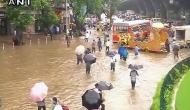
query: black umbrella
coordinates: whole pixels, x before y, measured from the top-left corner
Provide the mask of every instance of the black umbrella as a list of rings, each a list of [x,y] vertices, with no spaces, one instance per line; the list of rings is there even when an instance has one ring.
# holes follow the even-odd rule
[[[116,51],[109,51],[107,55],[110,57],[114,57],[117,53]]]
[[[96,88],[98,88],[100,90],[109,90],[113,88],[113,85],[112,84],[105,81],[101,81],[95,84]]]
[[[100,106],[102,102],[102,99],[101,94],[92,89],[88,90],[82,95],[82,106],[86,107],[88,109],[98,109]]]
[[[134,68],[134,70],[138,70],[143,68],[143,65],[138,65],[134,64],[136,65],[130,64],[129,64],[128,68],[129,68],[133,70]]]
[[[84,55],[84,58],[83,58],[85,62],[85,63],[89,63],[90,61],[91,64],[96,62],[96,57],[92,54],[91,53]]]

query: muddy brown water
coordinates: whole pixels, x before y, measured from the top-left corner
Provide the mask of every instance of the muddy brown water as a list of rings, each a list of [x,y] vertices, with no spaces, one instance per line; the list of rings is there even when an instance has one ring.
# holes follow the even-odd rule
[[[56,95],[64,104],[68,105],[71,110],[82,110],[81,101],[81,95],[88,89],[93,88],[95,83],[99,81],[104,80],[110,82],[114,85],[113,89],[109,91],[104,91],[106,110],[148,110],[150,107],[157,83],[177,62],[173,60],[173,54],[163,54],[149,53],[141,52],[140,57],[134,60],[134,54],[131,50],[127,62],[120,61],[119,56],[117,56],[116,69],[114,74],[110,69],[110,58],[104,55],[105,47],[103,47],[103,52],[96,52],[95,54],[97,57],[97,62],[92,65],[92,70],[91,75],[85,75],[85,64],[76,65],[76,58],[74,50],[77,45],[82,44],[89,46],[89,44],[86,44],[81,38],[71,40],[73,45],[69,48],[66,47],[66,42],[62,39],[50,41],[46,44],[44,40],[39,43],[32,43],[31,46],[28,42],[23,46],[12,48],[11,46],[5,47],[4,51],[0,46],[0,88],[1,110],[37,110],[36,104],[31,101],[29,97],[30,89],[36,81],[43,81],[49,86],[48,95],[46,98],[47,109],[49,109],[51,105],[51,98]],[[140,62],[138,63],[144,65],[143,69],[139,70],[139,76],[137,82],[136,89],[131,91],[131,88],[128,65],[133,60]],[[189,49],[185,49],[180,51],[181,55],[180,60],[190,55]],[[116,46],[113,46],[113,49],[116,49]]]

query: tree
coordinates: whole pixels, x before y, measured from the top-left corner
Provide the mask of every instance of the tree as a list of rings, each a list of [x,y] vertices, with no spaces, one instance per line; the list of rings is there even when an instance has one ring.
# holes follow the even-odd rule
[[[41,13],[37,15],[39,16],[36,16],[36,17],[38,21],[40,26],[43,27],[45,33],[48,33],[46,32],[50,33],[52,39],[52,36],[50,28],[52,25],[58,23],[58,18],[55,13],[51,6],[51,4],[50,0],[34,0],[32,3],[33,7],[33,11],[34,9],[35,11]],[[59,1],[60,3],[60,0]]]
[[[70,0],[70,1],[73,5],[73,10],[75,18],[76,28],[78,30],[82,29],[84,27],[82,27],[84,23],[86,16],[86,9],[85,4],[86,6],[86,0]]]
[[[83,25],[87,14],[96,14],[99,18],[102,12],[103,12],[103,8],[104,0],[70,0],[71,4],[73,4],[73,13],[74,11],[76,25],[78,30],[79,30],[80,28],[81,30]]]
[[[34,15],[31,14],[27,12],[26,7],[22,6],[14,6],[10,5],[12,6],[7,6],[6,9],[6,14],[8,19],[11,23],[15,29],[16,31],[16,36],[13,37],[13,41],[15,45],[20,45],[22,42],[22,38],[23,34],[22,33],[26,27],[27,26],[31,24],[34,20]]]
[[[104,1],[102,0],[87,0],[87,13],[92,14],[94,14],[98,16],[99,18],[100,16],[103,11],[104,4],[103,6]]]
[[[22,41],[23,32],[27,26],[34,22],[36,18],[35,16],[37,16],[40,22],[43,26],[48,27],[53,24],[57,22],[57,20],[56,16],[51,7],[50,0],[32,0],[30,6],[19,6],[7,5],[6,8],[6,14],[8,18],[8,19],[16,30],[16,35],[13,39],[13,42],[16,44],[14,45],[19,45],[23,42]],[[3,2],[6,3],[8,2]]]
[[[112,17],[117,9],[118,6],[120,2],[120,0],[105,0],[104,5],[105,3],[104,8],[104,12],[106,15],[110,20],[110,28],[112,25],[112,21],[113,23]]]

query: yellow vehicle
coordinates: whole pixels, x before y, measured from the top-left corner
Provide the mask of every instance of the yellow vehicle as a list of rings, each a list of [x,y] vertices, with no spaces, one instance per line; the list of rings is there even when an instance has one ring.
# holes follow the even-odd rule
[[[168,34],[167,31],[162,24],[156,23],[158,24],[151,24],[149,20],[137,20],[133,21],[129,21],[117,23],[113,23],[112,32],[113,30],[113,42],[126,44],[129,48],[133,48],[137,45],[139,47],[143,50],[146,50],[158,52],[163,52],[165,51],[164,46],[165,48],[165,43],[168,38]]]

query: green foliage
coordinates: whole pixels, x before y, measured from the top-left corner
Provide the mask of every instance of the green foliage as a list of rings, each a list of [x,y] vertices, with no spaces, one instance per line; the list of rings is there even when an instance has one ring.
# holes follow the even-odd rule
[[[39,22],[42,27],[46,27],[48,28],[52,25],[57,23],[58,22],[58,18],[55,13],[51,7],[50,0],[41,0],[37,1],[39,0],[34,0],[32,4],[33,8],[36,12],[40,13],[37,17],[37,18],[39,21]]]
[[[26,11],[25,12],[26,8],[27,7],[21,6],[7,6],[6,9],[6,14],[11,23],[16,27],[22,30],[25,29],[26,26],[30,24],[34,21],[34,16]]]
[[[153,98],[153,102],[151,106],[150,110],[158,110],[156,109],[160,107],[160,93],[161,87],[163,83],[163,78],[158,84],[157,89],[156,87],[156,92]]]
[[[155,95],[153,98],[153,102],[151,106],[151,110],[171,110],[171,106],[174,90],[175,87],[179,82],[182,77],[189,69],[189,65],[185,65],[190,61],[190,57],[182,61],[175,65],[175,67],[174,67],[170,70],[166,76],[163,81],[160,81],[162,82],[158,84]]]
[[[32,0],[31,6],[6,6],[6,14],[11,23],[17,28],[24,30],[26,27],[27,26],[34,22],[35,18],[36,19],[35,15],[40,15],[36,17],[39,17],[41,23],[46,26],[50,26],[58,21],[56,15],[52,9],[50,5],[50,0]],[[41,13],[44,12],[43,14]]]
[[[190,81],[190,71],[186,71],[185,74],[185,75],[181,83],[177,93],[176,100],[176,110],[190,110],[189,101],[190,93],[189,95],[190,91],[189,85]]]
[[[70,0],[70,2],[72,2],[74,4],[73,11],[76,16],[77,27],[78,25],[79,29],[83,24],[87,14],[95,14],[100,17],[101,13],[103,13],[103,12],[111,18],[111,17],[115,12],[117,5],[118,7],[118,1],[120,0]],[[83,9],[83,11],[80,11],[84,8],[86,8],[86,9],[85,13]],[[105,7],[105,4],[108,4],[109,7]]]
[[[82,26],[84,23],[86,17],[86,13],[85,15],[84,12],[83,13],[82,8],[84,8],[86,2],[84,1],[86,0],[75,0],[73,1],[72,1],[74,5],[73,10],[74,13],[76,17],[75,16],[76,20],[75,18],[76,22],[76,23],[78,30],[82,28]]]
[[[95,15],[100,16],[103,11],[102,10],[104,6],[103,7],[103,2],[105,1],[102,0],[87,0],[87,13],[92,14],[97,14]]]
[[[53,0],[55,1],[55,5],[58,6],[62,3],[63,3],[63,0]]]

